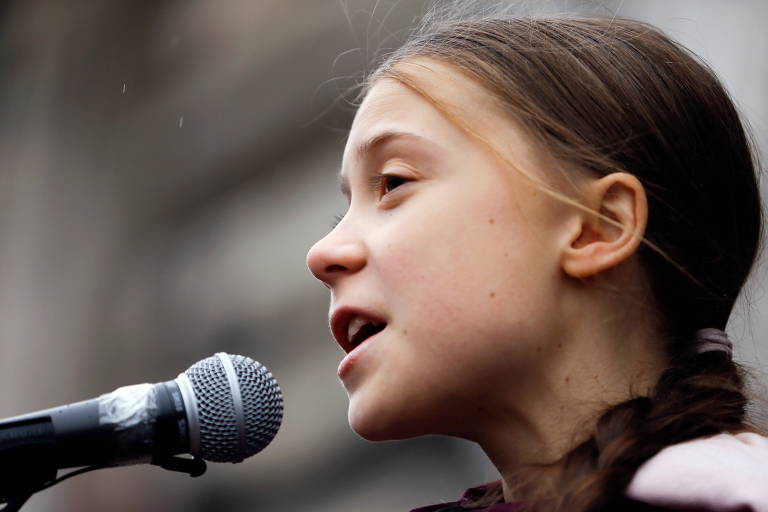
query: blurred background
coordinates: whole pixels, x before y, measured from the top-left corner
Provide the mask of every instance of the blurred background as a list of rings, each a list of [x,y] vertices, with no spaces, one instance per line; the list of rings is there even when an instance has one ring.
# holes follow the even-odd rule
[[[305,251],[329,230],[334,215],[346,209],[335,179],[352,110],[344,95],[379,52],[397,46],[424,8],[423,0],[66,0],[5,0],[0,8],[0,418],[96,396],[122,385],[169,380],[194,362],[218,351],[246,354],[266,364],[282,386],[286,404],[283,428],[264,452],[238,465],[212,465],[200,480],[148,466],[110,469],[83,475],[32,497],[25,511],[294,511],[395,511],[457,497],[464,488],[497,478],[472,444],[440,437],[376,444],[361,441],[346,425],[346,394],[335,376],[341,352],[327,332],[327,293],[305,268]],[[768,4],[760,0],[597,1],[516,1],[521,12],[590,12],[639,18],[658,25],[707,60],[722,77],[751,124],[764,153],[768,142],[768,36],[764,28]],[[764,268],[759,268],[730,326],[741,359],[756,367],[766,361],[768,322]]]

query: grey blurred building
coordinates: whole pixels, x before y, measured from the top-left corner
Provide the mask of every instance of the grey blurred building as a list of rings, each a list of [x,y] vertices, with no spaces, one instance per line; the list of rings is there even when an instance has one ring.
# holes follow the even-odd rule
[[[287,409],[281,433],[263,453],[239,465],[213,465],[199,481],[151,467],[116,468],[83,475],[31,498],[25,511],[307,510],[337,512],[402,510],[443,499],[452,501],[464,487],[496,478],[473,445],[440,437],[374,445],[358,439],[346,425],[346,396],[334,373],[341,354],[326,329],[327,295],[305,269],[305,250],[328,230],[333,217],[346,207],[334,180],[352,111],[348,92],[377,52],[396,45],[423,7],[422,0],[283,0],[71,1],[19,0],[5,2],[0,10],[0,313],[0,418],[98,395],[121,385],[168,380],[194,362],[219,350],[247,354],[267,364],[282,385]],[[710,62],[725,80],[764,148],[768,145],[768,37],[763,25],[768,9],[766,2],[627,0],[598,2],[515,2],[524,11],[547,9],[624,14],[656,23]],[[730,328],[743,358],[761,364],[765,361],[766,311],[763,271],[751,283],[751,300],[742,304]]]

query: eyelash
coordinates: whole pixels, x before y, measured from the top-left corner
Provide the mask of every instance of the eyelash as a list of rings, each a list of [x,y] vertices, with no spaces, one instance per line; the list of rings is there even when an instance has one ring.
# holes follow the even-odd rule
[[[376,174],[369,179],[371,189],[381,197],[383,197],[394,191],[394,189],[410,181],[410,179],[404,176],[392,174]],[[400,183],[391,190],[386,190],[387,183],[392,180],[396,181],[400,179]]]

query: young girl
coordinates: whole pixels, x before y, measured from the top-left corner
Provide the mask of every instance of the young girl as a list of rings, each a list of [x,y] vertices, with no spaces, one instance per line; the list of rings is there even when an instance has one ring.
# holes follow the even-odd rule
[[[335,229],[309,250],[308,267],[331,291],[330,324],[334,337],[347,353],[337,371],[349,395],[349,422],[356,433],[369,440],[401,439],[430,434],[458,436],[478,443],[499,471],[501,481],[468,491],[459,502],[425,507],[422,511],[475,510],[657,510],[668,508],[711,510],[768,510],[768,464],[768,443],[746,419],[742,372],[731,359],[731,343],[723,331],[735,301],[753,265],[760,241],[761,211],[753,154],[734,106],[713,73],[687,51],[648,25],[617,18],[520,18],[499,16],[434,24],[421,30],[370,76],[345,149],[340,178],[350,207]]]

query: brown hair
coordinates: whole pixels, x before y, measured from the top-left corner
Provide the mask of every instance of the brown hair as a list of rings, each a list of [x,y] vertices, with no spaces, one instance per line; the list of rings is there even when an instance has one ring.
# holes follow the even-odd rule
[[[649,397],[637,397],[609,408],[598,420],[591,437],[566,455],[556,503],[539,504],[538,508],[574,511],[610,510],[629,505],[623,493],[640,464],[668,445],[723,431],[736,431],[748,428],[742,369],[721,351],[696,355],[692,348],[694,331],[708,326],[724,329],[735,301],[755,261],[760,243],[762,217],[754,152],[733,103],[713,72],[683,47],[645,23],[619,18],[487,16],[468,20],[432,22],[420,29],[373,72],[368,85],[383,77],[394,78],[415,89],[419,89],[397,64],[407,59],[430,58],[449,64],[484,86],[511,116],[557,160],[601,176],[621,170],[637,176],[647,190],[649,217],[644,244],[639,251],[664,328],[668,365]],[[486,504],[501,499],[496,495],[487,497]]]

